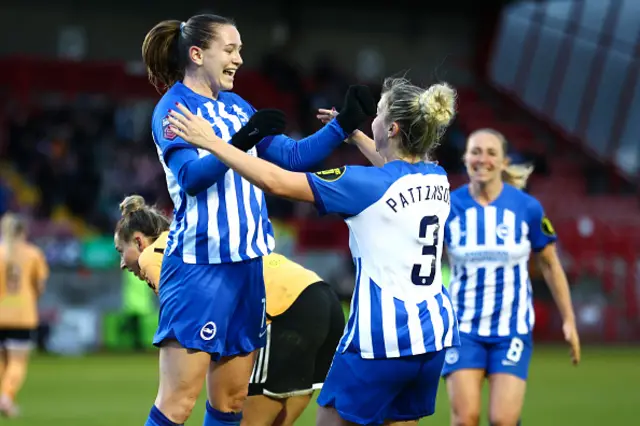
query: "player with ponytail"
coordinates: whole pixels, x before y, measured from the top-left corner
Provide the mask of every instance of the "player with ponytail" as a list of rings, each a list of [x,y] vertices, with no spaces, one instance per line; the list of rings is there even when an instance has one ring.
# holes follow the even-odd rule
[[[456,93],[448,84],[435,84],[424,90],[403,79],[388,79],[385,84],[372,127],[375,147],[380,158],[381,167],[348,166],[315,173],[295,173],[248,155],[226,143],[213,132],[207,122],[181,105],[170,114],[171,131],[186,141],[213,154],[232,169],[264,191],[286,198],[315,204],[321,213],[338,213],[350,227],[350,246],[357,272],[350,318],[319,397],[318,426],[335,426],[353,423],[365,425],[406,423],[434,414],[436,396],[446,350],[459,345],[458,329],[451,301],[442,283],[441,266],[445,223],[450,211],[449,183],[445,171],[428,158],[455,115]],[[336,120],[346,111],[343,107]]]

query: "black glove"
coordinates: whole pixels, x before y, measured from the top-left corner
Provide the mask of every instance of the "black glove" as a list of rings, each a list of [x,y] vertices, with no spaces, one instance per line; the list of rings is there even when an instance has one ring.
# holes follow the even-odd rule
[[[350,134],[364,123],[368,117],[372,117],[376,114],[377,106],[370,89],[366,86],[360,85],[351,85],[348,90],[340,113],[336,117],[337,122],[346,133]]]
[[[236,133],[231,137],[231,144],[237,148],[246,152],[260,142],[264,138],[268,136],[280,134],[284,132],[286,125],[286,119],[285,115],[282,111],[275,109],[264,109],[255,112],[246,124]]]

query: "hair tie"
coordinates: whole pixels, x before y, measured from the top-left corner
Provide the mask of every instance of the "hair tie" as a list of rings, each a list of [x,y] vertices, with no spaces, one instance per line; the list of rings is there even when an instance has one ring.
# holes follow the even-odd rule
[[[180,31],[182,32],[186,25],[186,22],[182,21],[184,22],[181,22],[180,27]]]

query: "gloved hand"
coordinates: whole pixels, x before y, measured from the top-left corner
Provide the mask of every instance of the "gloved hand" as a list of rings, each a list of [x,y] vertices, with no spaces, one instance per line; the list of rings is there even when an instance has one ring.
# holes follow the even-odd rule
[[[350,134],[355,130],[359,128],[368,118],[376,115],[377,105],[368,86],[360,85],[351,85],[347,91],[342,109],[336,117],[337,122],[346,133]]]
[[[240,150],[247,151],[256,145],[264,138],[268,136],[282,134],[286,126],[286,116],[282,111],[275,109],[265,109],[255,112],[246,124],[236,133],[231,137],[231,144]]]

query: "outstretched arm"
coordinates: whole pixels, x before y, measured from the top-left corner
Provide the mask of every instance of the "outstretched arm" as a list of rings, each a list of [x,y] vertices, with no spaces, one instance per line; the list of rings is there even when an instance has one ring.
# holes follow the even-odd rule
[[[358,130],[357,130],[349,137],[349,143],[354,144],[367,159],[375,166],[380,167],[384,166],[385,162],[376,149],[375,142],[364,133]]]
[[[256,146],[259,156],[286,169],[294,171],[305,171],[310,169],[315,165],[326,158],[334,149],[338,147],[347,136],[345,132],[336,120],[332,120],[321,129],[315,133],[299,141],[297,141],[285,135],[281,135],[271,136],[264,139]]]
[[[347,142],[356,146],[365,157],[374,165],[381,168],[385,163],[384,160],[376,150],[375,142],[360,130],[356,130],[348,136]],[[335,109],[330,110],[326,109],[319,109],[318,112],[317,117],[321,122],[326,124],[339,114]]]
[[[257,146],[259,156],[289,170],[298,171],[308,170],[313,166],[325,158],[365,121],[369,117],[375,115],[376,109],[376,103],[368,87],[364,86],[351,86],[346,94],[342,111],[332,119],[325,122],[325,126],[314,134],[297,142],[283,134],[264,139]]]
[[[173,131],[182,138],[197,146],[210,152],[221,161],[252,183],[266,192],[278,196],[300,201],[313,202],[314,196],[305,174],[288,171],[268,162],[244,153],[215,135],[209,123],[203,118],[195,115],[182,105],[178,104],[179,112],[171,111],[169,119]]]

